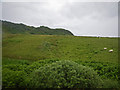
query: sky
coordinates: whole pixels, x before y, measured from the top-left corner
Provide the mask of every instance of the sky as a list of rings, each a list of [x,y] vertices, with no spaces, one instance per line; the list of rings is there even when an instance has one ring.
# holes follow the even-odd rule
[[[116,2],[74,2],[70,0],[62,0],[64,1],[58,0],[53,0],[51,1],[49,0],[45,2],[3,2],[2,3],[2,20],[5,20],[17,23],[23,23],[27,25],[32,26],[38,27],[44,25],[42,26],[47,26],[51,28],[63,28],[68,30],[72,32],[74,35],[79,36],[118,36],[118,3]]]

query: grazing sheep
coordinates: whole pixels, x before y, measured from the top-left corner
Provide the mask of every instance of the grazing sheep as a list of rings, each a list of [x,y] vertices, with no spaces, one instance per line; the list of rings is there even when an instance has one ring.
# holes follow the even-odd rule
[[[109,52],[113,52],[113,49],[112,49],[110,50],[109,51]]]
[[[107,48],[104,48],[105,51]]]

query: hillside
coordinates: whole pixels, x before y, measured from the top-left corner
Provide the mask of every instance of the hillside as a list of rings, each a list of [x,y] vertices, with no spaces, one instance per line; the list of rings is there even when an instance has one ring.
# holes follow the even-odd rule
[[[4,21],[3,24],[3,28],[2,49],[2,88],[120,88],[120,85],[118,81],[119,79],[119,69],[120,65],[118,63],[118,38],[98,37],[82,37],[78,36],[70,35],[66,32],[70,32],[63,29],[51,29],[47,27],[43,26],[38,27],[38,28],[27,26],[23,24],[16,24]],[[110,49],[113,49],[113,52],[109,52]],[[103,49],[106,47],[108,49]]]
[[[62,35],[42,35],[20,34],[5,34],[2,45],[2,87],[5,88],[22,88],[75,88],[119,88],[120,86],[118,82],[119,78],[119,75],[118,70],[119,72],[118,63],[118,39],[116,38],[111,38],[99,37],[101,38],[93,37],[85,37]],[[110,48],[111,49],[115,50],[113,52],[109,52]],[[108,49],[104,50],[104,48],[105,47]]]
[[[5,37],[7,38],[3,38],[3,56],[8,57],[10,57],[18,59],[18,58],[23,59],[37,60],[50,59],[70,60],[89,60],[101,61],[115,62],[119,62],[117,61],[118,55],[118,39],[116,38],[104,38],[87,37],[69,36],[65,36],[47,35],[28,35],[20,34],[22,35],[12,34],[14,35],[9,35]],[[108,51],[109,49],[113,49],[114,51],[113,53],[109,53]],[[108,48],[108,50],[104,50],[104,46]]]
[[[21,23],[19,24],[14,23],[6,21],[2,21],[2,27],[3,33],[16,34],[33,34],[48,35],[73,35],[70,31],[60,28],[52,29],[48,27],[44,26],[37,27],[37,28],[32,26],[28,26]]]

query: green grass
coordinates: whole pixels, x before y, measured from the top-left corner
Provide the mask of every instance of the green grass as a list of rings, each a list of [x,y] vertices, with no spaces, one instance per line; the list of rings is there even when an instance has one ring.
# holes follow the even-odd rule
[[[103,88],[116,88],[120,87],[118,83],[119,77],[119,75],[118,70],[119,72],[118,63],[118,38],[106,38],[86,37],[70,36],[42,35],[24,35],[18,34],[20,35],[14,34],[6,34],[3,38],[2,53],[3,57],[2,61],[3,77],[3,88],[20,87],[26,88],[28,83],[29,77],[32,74],[30,73],[34,74],[34,70],[35,71],[40,68],[45,68],[47,64],[48,65],[52,65],[52,63],[56,63],[58,61],[64,61],[69,59],[70,63],[74,62],[80,65],[82,65],[86,67],[89,67],[95,71],[103,81],[104,85]],[[109,54],[109,49],[113,49],[114,51],[110,53]],[[104,47],[107,47],[107,50],[104,50]],[[22,82],[19,81],[23,80],[22,81]]]
[[[2,61],[2,66],[7,65],[14,64],[18,65],[16,64],[20,65],[24,65],[24,64],[28,65],[32,63],[32,61],[26,60],[13,59],[9,58],[4,58],[3,56]]]
[[[68,36],[59,36],[41,35],[17,35],[19,36],[14,35],[11,37],[3,39],[3,57],[6,57],[18,59],[34,60],[51,59],[69,60],[79,60],[88,61],[94,60],[92,61],[107,62],[118,63],[118,39],[116,38],[98,38],[86,37]],[[111,53],[108,52],[109,49],[113,49],[114,51]],[[109,48],[107,50],[102,49],[105,47]]]

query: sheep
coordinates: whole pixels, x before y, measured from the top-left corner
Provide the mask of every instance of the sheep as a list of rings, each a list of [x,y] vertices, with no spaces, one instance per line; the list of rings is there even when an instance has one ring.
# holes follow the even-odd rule
[[[113,49],[110,49],[109,52],[113,52]]]
[[[105,46],[104,50],[108,49],[106,48]]]

